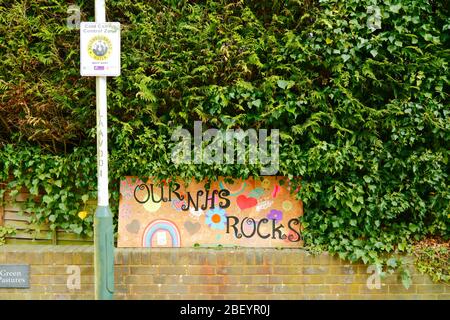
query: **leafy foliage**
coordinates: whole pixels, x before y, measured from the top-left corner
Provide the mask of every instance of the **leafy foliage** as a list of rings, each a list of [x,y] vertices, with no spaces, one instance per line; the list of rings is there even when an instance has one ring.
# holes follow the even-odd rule
[[[5,242],[5,240],[8,235],[12,235],[15,234],[16,230],[13,228],[12,227],[0,226],[0,245],[3,245]]]
[[[170,160],[171,130],[179,125],[192,130],[194,120],[202,120],[206,128],[277,128],[281,131],[280,175],[302,176],[299,196],[305,203],[304,234],[307,245],[324,247],[343,258],[371,263],[387,263],[386,254],[408,251],[412,242],[432,234],[448,239],[450,206],[449,171],[450,120],[448,71],[450,22],[447,1],[415,0],[390,0],[382,2],[353,0],[231,1],[154,1],[110,0],[108,4],[108,18],[122,23],[122,76],[109,80],[109,106],[111,185],[116,188],[120,177],[127,175],[213,179],[219,175],[240,178],[259,175],[258,165],[175,165]],[[47,193],[40,203],[27,203],[38,221],[50,220],[54,225],[82,233],[92,233],[92,219],[80,220],[76,215],[83,204],[82,196],[95,197],[95,92],[93,79],[79,77],[78,33],[65,27],[67,12],[64,2],[56,0],[2,0],[0,8],[0,139],[4,145],[0,158],[1,181],[13,174],[9,187],[13,189],[25,185],[35,192],[41,189]],[[79,1],[84,21],[93,20],[93,1]],[[369,28],[368,23],[375,13],[367,9],[376,4],[380,10],[380,28]],[[118,191],[112,189],[112,198],[117,205]]]
[[[416,258],[415,264],[420,272],[430,275],[433,280],[437,282],[440,281],[446,283],[450,283],[450,242],[445,243],[431,240],[427,241],[423,241],[415,245],[413,251]]]

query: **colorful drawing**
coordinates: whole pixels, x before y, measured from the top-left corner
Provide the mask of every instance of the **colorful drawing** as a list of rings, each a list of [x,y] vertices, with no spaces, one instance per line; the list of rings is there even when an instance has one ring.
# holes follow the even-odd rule
[[[124,204],[121,209],[119,213],[119,217],[125,219],[129,219],[131,217],[132,213],[131,205],[129,204]]]
[[[205,223],[213,229],[221,230],[225,229],[226,219],[226,213],[224,209],[219,208],[215,208],[207,211],[206,216]]]
[[[282,206],[283,210],[288,211],[290,211],[293,207],[293,205],[291,201],[287,200],[285,200],[284,202],[283,200]]]
[[[198,223],[193,223],[190,221],[186,221],[184,224],[185,229],[189,232],[190,235],[192,235],[198,232],[201,227],[201,224],[197,222]]]
[[[272,193],[272,197],[275,198],[280,190],[280,186],[279,185],[275,185],[273,190]]]
[[[127,180],[122,180],[120,184],[120,194],[125,198],[131,198],[133,195],[133,191],[131,181],[130,183],[129,179],[125,179]]]
[[[176,199],[171,201],[172,205],[172,206],[175,210],[180,211],[182,210],[182,206],[185,205],[186,205],[186,201],[182,200],[178,200]]]
[[[243,195],[239,195],[237,198],[237,203],[238,207],[242,210],[246,209],[251,208],[257,205],[257,199]]]
[[[263,188],[256,188],[250,192],[248,196],[256,199],[260,198],[264,193],[265,192]]]
[[[277,209],[272,209],[268,215],[267,214],[267,219],[272,220],[277,220],[275,221],[279,222],[283,219],[283,215],[282,211],[276,210]]]
[[[264,200],[259,203],[258,204],[256,207],[256,211],[258,212],[268,208],[271,206],[272,206],[273,202],[272,200]]]
[[[126,228],[128,232],[133,234],[137,234],[140,228],[140,222],[137,220],[133,220],[131,223],[126,226]]]
[[[199,208],[197,211],[195,208],[190,208],[190,212],[189,216],[195,220],[197,220],[198,221],[200,217],[204,214],[204,211]]]
[[[266,179],[262,179],[264,180],[261,182],[262,187],[267,190],[268,189],[270,188],[270,180]]]
[[[155,212],[159,210],[161,206],[161,202],[159,202],[157,203],[150,200],[144,204],[145,211],[146,209],[149,212]]]
[[[151,222],[145,229],[142,239],[142,247],[154,247],[154,236],[157,235],[156,244],[164,246],[168,242],[164,240],[166,232],[169,233],[171,238],[170,247],[181,247],[181,240],[180,233],[176,225],[172,221],[162,219],[158,219]]]
[[[236,196],[244,192],[244,191],[247,186],[247,185],[245,181],[240,188],[236,191],[231,191],[230,189],[230,196]],[[225,183],[221,181],[219,184],[221,190],[225,189],[229,190],[229,188],[226,188],[224,184]]]
[[[233,183],[226,184],[223,176],[214,181],[183,181],[179,179],[171,179],[171,183],[162,183],[149,178],[145,183],[133,177],[127,177],[121,183],[121,195],[119,205],[118,247],[191,247],[195,245],[208,246],[279,247],[300,247],[303,242],[301,235],[302,230],[298,217],[303,214],[303,203],[288,191],[288,183],[282,184],[282,180],[286,181],[286,177],[265,176],[263,180],[250,178],[246,180],[238,179]]]

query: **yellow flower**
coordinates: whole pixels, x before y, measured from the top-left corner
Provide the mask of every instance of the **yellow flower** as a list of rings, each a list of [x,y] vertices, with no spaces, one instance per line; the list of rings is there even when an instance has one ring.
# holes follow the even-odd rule
[[[83,220],[85,219],[88,213],[87,211],[81,211],[78,213],[78,217]]]

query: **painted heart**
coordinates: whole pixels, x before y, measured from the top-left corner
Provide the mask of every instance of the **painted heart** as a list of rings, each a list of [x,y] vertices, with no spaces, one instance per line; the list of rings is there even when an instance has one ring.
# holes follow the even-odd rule
[[[134,234],[138,233],[138,232],[140,228],[140,222],[137,220],[133,220],[132,222],[127,225],[126,224],[126,229],[129,233],[133,233]]]
[[[172,206],[175,210],[180,211],[182,210],[182,206],[186,203],[184,200],[172,200]]]
[[[237,198],[237,204],[241,210],[242,210],[253,207],[257,205],[257,199],[243,195],[239,195]]]
[[[189,221],[186,221],[184,224],[185,229],[192,235],[196,233],[200,228],[201,227],[200,223],[193,223]]]

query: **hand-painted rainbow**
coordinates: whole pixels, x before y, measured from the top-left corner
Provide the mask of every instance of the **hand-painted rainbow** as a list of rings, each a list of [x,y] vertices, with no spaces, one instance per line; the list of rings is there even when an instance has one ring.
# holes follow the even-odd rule
[[[232,191],[221,181],[219,182],[219,186],[221,190],[226,189],[230,190],[230,196],[235,196],[239,195],[244,192],[247,185],[246,182],[243,183],[239,189]]]
[[[171,237],[171,247],[181,247],[181,238],[180,233],[176,225],[172,221],[162,219],[158,219],[151,222],[145,229],[142,239],[142,247],[152,247],[152,243],[153,237],[157,232],[163,230],[168,231]]]

